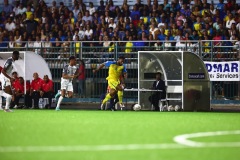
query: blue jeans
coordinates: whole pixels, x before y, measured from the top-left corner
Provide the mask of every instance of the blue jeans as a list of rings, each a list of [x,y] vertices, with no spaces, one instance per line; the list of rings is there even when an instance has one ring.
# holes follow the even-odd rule
[[[80,95],[85,96],[85,79],[81,80],[78,80],[78,91],[79,97]]]

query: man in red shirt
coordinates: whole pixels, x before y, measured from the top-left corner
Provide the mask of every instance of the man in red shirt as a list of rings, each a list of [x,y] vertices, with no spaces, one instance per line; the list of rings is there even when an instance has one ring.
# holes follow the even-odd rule
[[[15,109],[19,108],[19,100],[24,94],[24,81],[23,77],[20,77],[16,79],[14,77],[14,81],[12,82],[13,94],[13,99],[11,105],[11,107],[14,107]],[[18,74],[15,72],[16,73],[12,72],[16,75]]]
[[[43,80],[40,78],[39,77],[38,73],[35,72],[33,75],[33,79],[34,78],[31,83],[30,96],[32,96],[33,101],[34,99],[34,104],[32,108],[33,109],[39,109],[39,105],[40,91],[42,90],[42,86]]]
[[[50,105],[45,106],[47,110],[48,107],[50,110],[51,106],[52,99],[54,95],[53,85],[53,81],[49,79],[48,75],[44,75],[42,86],[42,90],[40,92],[40,96],[43,98],[48,98],[49,104]]]

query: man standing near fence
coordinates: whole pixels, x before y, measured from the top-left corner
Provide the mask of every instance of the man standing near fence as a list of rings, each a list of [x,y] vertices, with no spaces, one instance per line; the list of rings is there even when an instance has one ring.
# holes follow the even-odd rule
[[[103,107],[107,101],[115,96],[118,92],[119,91],[123,91],[124,87],[125,87],[124,78],[120,79],[120,77],[123,73],[124,77],[126,77],[127,71],[125,66],[124,63],[125,58],[121,56],[120,56],[117,61],[108,61],[100,65],[98,69],[94,69],[93,72],[94,73],[95,73],[104,67],[109,67],[108,75],[109,76],[105,79],[108,80],[108,86],[110,87],[110,91],[109,92],[106,96],[104,100],[103,100],[101,105],[101,109],[103,109]],[[118,97],[120,102],[122,99],[122,92],[119,92],[119,93]],[[119,103],[121,108],[122,106],[123,108],[123,104],[121,103]]]

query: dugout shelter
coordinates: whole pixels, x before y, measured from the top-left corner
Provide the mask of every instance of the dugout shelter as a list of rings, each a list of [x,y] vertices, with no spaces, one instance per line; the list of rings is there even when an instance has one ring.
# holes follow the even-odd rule
[[[179,105],[183,111],[210,111],[210,81],[207,69],[206,69],[205,65],[199,56],[195,54],[190,52],[180,51],[138,51],[138,88],[139,90],[151,87],[155,79],[155,75],[158,71],[162,73],[162,78],[165,82],[167,94],[167,99],[168,105]],[[148,97],[154,92],[148,92],[138,91],[138,102],[142,107],[143,110],[149,110],[151,107]]]
[[[32,81],[33,79],[33,73],[36,72],[38,73],[39,77],[43,79],[44,75],[48,75],[49,79],[52,79],[52,75],[48,66],[45,60],[39,55],[34,52],[28,51],[20,51],[20,53],[19,60],[15,61],[13,68],[13,71],[15,71],[19,74],[18,75],[23,77],[25,81]],[[12,56],[12,52],[0,52],[0,66],[2,66],[3,68],[4,63],[8,58]]]

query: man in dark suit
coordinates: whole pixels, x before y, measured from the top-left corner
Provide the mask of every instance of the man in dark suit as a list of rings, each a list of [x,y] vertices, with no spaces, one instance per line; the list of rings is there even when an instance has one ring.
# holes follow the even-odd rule
[[[161,99],[165,99],[166,97],[166,88],[165,83],[161,78],[161,74],[162,73],[158,72],[156,74],[156,81],[154,81],[151,89],[156,90],[162,90],[158,92],[153,92],[153,93],[149,98],[149,100],[154,107],[155,109],[155,111],[159,111],[159,100]]]

